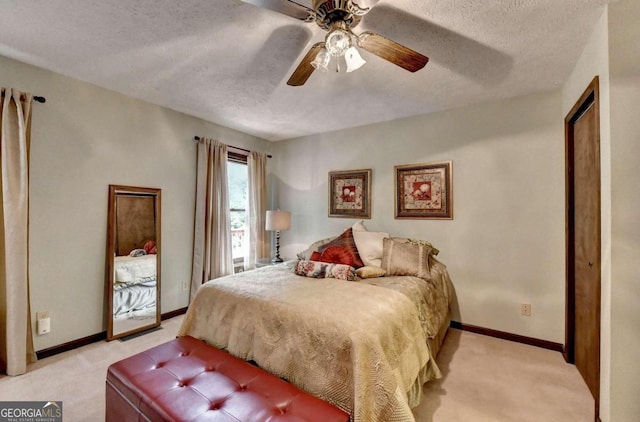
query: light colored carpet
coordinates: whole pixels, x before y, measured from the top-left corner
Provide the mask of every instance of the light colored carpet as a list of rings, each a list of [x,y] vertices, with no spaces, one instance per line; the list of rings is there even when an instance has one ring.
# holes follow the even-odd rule
[[[428,383],[423,400],[414,412],[417,422],[525,422],[530,421],[587,422],[593,420],[593,400],[574,366],[566,364],[559,353],[452,329],[448,334],[438,360],[444,375],[443,379]],[[42,360],[30,366],[27,374],[17,377],[0,376],[0,401],[22,401],[26,400],[63,401],[64,420],[69,422],[104,421],[104,398],[106,370],[111,363],[174,338],[182,320],[182,316],[163,322],[163,329],[126,341],[99,342]]]
[[[594,420],[594,400],[574,365],[566,364],[561,353],[455,329],[450,329],[437,359],[444,378],[427,383],[421,404],[413,410],[417,422],[590,422]]]

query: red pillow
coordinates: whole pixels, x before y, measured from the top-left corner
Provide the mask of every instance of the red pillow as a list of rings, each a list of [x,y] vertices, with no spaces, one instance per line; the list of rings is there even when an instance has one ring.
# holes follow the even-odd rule
[[[313,251],[309,259],[309,261],[320,261],[321,259],[321,253],[317,251]]]
[[[147,254],[156,254],[157,252],[157,250],[155,242],[151,240],[147,241],[143,247],[143,248]]]
[[[353,236],[352,229],[350,228],[342,233],[342,235],[325,245],[320,248],[320,252],[323,252],[330,247],[335,246],[339,246],[343,248],[351,255],[353,260],[351,264],[349,264],[355,268],[358,268],[364,266],[364,264],[361,259],[358,252]]]
[[[353,266],[354,257],[347,249],[341,246],[330,246],[324,250],[321,254],[319,261],[328,263],[343,264]]]

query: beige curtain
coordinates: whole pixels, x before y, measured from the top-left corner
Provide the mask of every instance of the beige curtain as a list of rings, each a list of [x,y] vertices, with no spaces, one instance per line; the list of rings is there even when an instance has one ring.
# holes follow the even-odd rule
[[[267,153],[251,152],[248,157],[248,188],[247,227],[249,243],[248,254],[245,258],[244,266],[246,270],[255,268],[256,260],[269,257],[270,253],[270,247],[269,238],[265,229],[265,218],[267,206],[266,172],[267,160]]]
[[[229,209],[227,165],[228,155],[226,145],[211,139],[201,138],[198,144],[196,200],[192,276],[190,296],[192,300],[199,286],[209,280],[233,273],[232,247]]]
[[[32,98],[31,94],[24,94],[15,89],[0,87],[1,92],[0,99],[0,167],[2,180],[0,186],[1,205],[0,210],[0,305],[0,370],[11,376],[25,374],[28,363],[35,361],[30,315],[28,275],[28,177],[31,106]]]

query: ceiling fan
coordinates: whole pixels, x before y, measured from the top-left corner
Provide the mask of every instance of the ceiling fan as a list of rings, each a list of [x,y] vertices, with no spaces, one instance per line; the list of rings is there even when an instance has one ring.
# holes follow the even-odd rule
[[[314,22],[328,32],[324,42],[317,43],[312,46],[289,79],[287,84],[293,86],[301,86],[306,82],[315,69],[326,71],[332,57],[337,58],[337,67],[339,71],[341,58],[345,61],[347,73],[356,70],[366,62],[360,56],[356,47],[363,49],[411,72],[415,72],[423,68],[429,59],[425,56],[409,48],[387,38],[379,34],[367,31],[357,35],[352,32],[352,28],[358,25],[364,15],[369,11],[370,7],[363,8],[358,5],[357,0],[313,0],[312,9],[290,0],[241,0],[247,3],[287,15],[305,22]]]

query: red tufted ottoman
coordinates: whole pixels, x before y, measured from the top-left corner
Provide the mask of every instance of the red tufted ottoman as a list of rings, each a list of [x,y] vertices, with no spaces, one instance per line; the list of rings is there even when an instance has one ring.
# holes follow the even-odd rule
[[[268,422],[321,421],[349,421],[349,414],[248,363],[192,337],[184,336],[112,364],[108,369],[106,383],[106,422],[148,421],[235,421]]]

